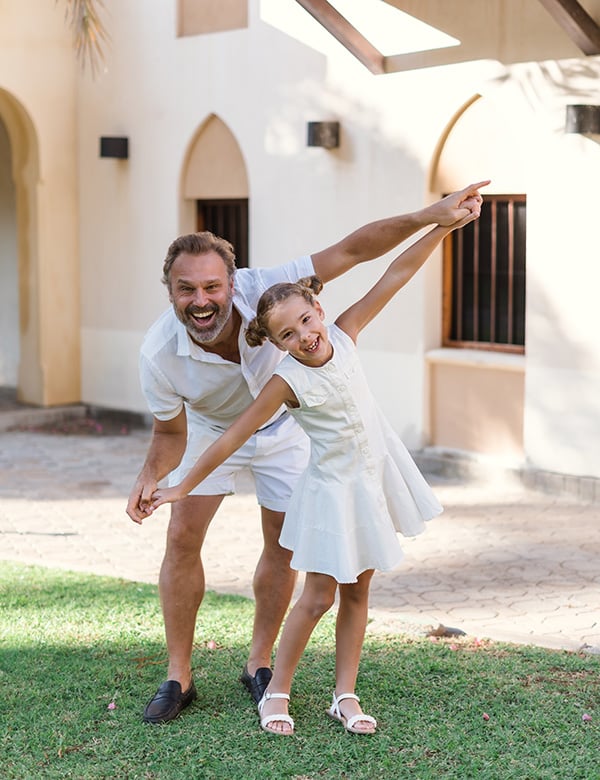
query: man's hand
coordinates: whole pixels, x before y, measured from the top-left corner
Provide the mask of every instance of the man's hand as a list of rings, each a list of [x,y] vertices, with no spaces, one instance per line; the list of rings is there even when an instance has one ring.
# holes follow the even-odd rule
[[[144,519],[151,515],[153,511],[152,500],[152,496],[157,489],[158,485],[156,480],[151,478],[145,477],[142,472],[138,478],[134,486],[130,495],[126,510],[128,516],[136,523],[141,525]]]
[[[152,494],[158,489],[158,483],[179,464],[185,450],[187,437],[187,421],[185,407],[175,418],[165,421],[154,418],[152,438],[145,463],[135,483],[130,495],[126,510],[127,514],[134,522],[141,524],[144,519],[152,514]]]
[[[424,210],[430,222],[448,227],[454,225],[470,215],[475,218],[480,215],[482,200],[479,189],[489,184],[491,180],[485,180],[468,186],[441,199]]]

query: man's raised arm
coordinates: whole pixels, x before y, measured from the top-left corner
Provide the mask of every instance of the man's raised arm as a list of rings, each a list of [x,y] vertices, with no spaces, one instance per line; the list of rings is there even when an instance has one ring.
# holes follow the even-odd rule
[[[312,255],[316,275],[324,282],[330,281],[360,263],[379,257],[396,247],[419,230],[429,225],[450,226],[471,214],[480,212],[482,199],[478,189],[489,184],[488,180],[472,184],[420,210],[407,214],[379,220],[368,224],[353,232],[334,245]]]

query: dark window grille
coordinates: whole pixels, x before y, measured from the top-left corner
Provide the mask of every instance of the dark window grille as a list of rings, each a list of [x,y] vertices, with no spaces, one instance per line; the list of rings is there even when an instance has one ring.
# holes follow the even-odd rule
[[[454,231],[444,242],[444,278],[443,345],[524,353],[525,342],[526,197],[522,195],[484,196],[481,217],[461,230]]]
[[[236,256],[236,264],[238,268],[248,267],[249,261],[248,199],[220,199],[218,200],[197,200],[197,227],[198,231],[208,230],[227,240],[233,245]]]

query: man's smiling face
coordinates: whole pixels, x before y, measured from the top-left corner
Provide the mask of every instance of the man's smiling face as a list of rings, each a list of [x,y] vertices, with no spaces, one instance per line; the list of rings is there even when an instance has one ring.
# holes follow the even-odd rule
[[[200,345],[211,344],[219,337],[230,318],[232,310],[233,286],[233,277],[229,276],[222,258],[214,250],[205,254],[195,255],[184,253],[178,256],[171,266],[169,277],[170,299],[177,317],[184,325],[193,341]]]

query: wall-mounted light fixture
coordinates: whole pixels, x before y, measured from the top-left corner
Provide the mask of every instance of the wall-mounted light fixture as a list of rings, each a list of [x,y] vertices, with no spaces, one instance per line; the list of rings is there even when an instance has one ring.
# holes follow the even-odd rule
[[[566,110],[566,117],[565,132],[581,134],[587,136],[600,136],[600,105],[567,105]]]
[[[128,137],[117,137],[112,136],[108,137],[100,137],[100,158],[107,158],[128,159]]]
[[[307,145],[310,146],[331,149],[339,147],[340,139],[340,126],[338,121],[328,121],[326,122],[308,122],[308,129]]]

